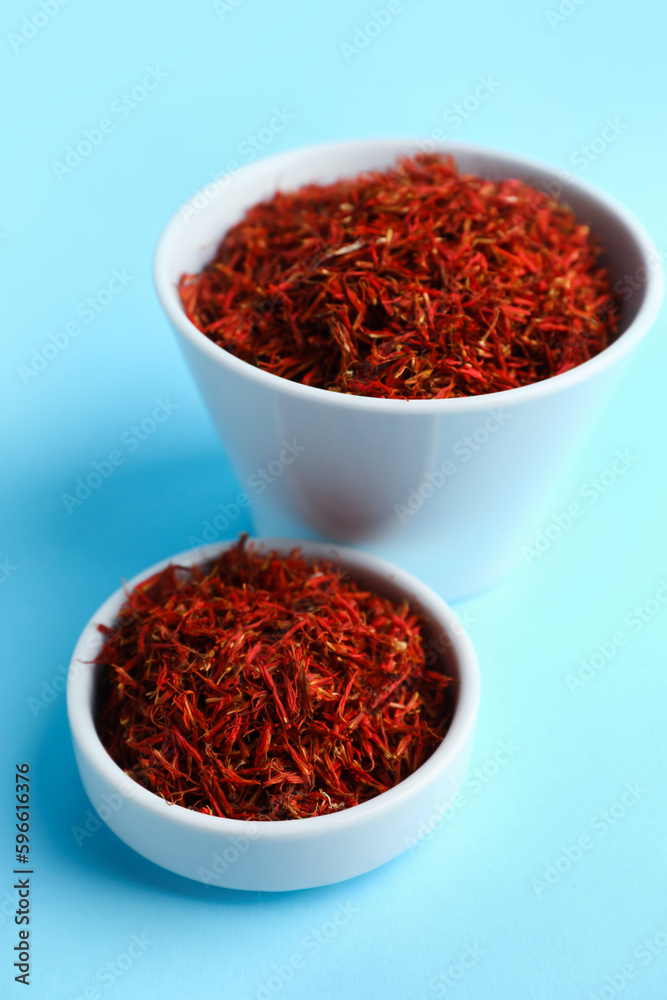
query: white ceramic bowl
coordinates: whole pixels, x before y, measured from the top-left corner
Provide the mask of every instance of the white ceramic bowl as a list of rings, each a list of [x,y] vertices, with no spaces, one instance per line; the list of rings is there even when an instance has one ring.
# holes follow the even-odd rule
[[[117,836],[150,861],[185,877],[229,888],[260,891],[285,891],[325,885],[360,875],[394,858],[418,838],[425,822],[443,813],[464,777],[479,700],[479,675],[475,653],[462,625],[445,603],[420,581],[385,562],[359,552],[317,543],[301,543],[283,539],[252,540],[255,547],[286,552],[299,544],[306,558],[337,558],[352,577],[393,598],[409,597],[420,609],[426,621],[430,638],[441,652],[446,669],[456,678],[456,700],[453,721],[440,746],[418,770],[393,788],[357,806],[323,816],[287,821],[244,821],[215,817],[170,804],[130,779],[110,757],[97,735],[94,718],[97,667],[91,663],[104,641],[96,625],[112,625],[126,597],[122,588],[104,603],[85,628],[74,651],[68,677],[67,694],[68,716],[77,763],[84,787],[96,811]],[[128,585],[129,590],[171,562],[186,565],[210,560],[234,542],[176,555],[136,576]]]
[[[430,147],[454,154],[461,168],[493,179],[520,177],[540,190],[556,191],[604,242],[613,283],[623,298],[619,338],[601,354],[569,372],[528,386],[483,396],[438,400],[389,400],[346,395],[306,386],[259,370],[215,345],[186,318],[176,288],[183,272],[197,272],[212,257],[223,234],[255,202],[310,181],[327,182],[368,169],[390,166],[399,154],[415,153],[418,141],[394,139],[346,142],[300,149],[261,160],[209,185],[176,213],[163,232],[155,254],[154,275],[157,292],[246,495],[258,535],[326,538],[364,546],[377,554],[390,555],[415,572],[435,550],[438,554],[437,588],[452,600],[492,584],[513,566],[547,502],[546,492],[597,412],[625,358],[653,323],[662,297],[661,259],[643,228],[621,206],[588,185],[528,159],[474,146],[430,143]],[[208,541],[225,536],[210,526]],[[217,517],[221,526],[229,517],[223,512]]]

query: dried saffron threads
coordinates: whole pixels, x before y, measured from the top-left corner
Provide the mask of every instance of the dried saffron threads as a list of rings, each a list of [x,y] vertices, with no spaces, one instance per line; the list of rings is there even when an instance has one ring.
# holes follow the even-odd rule
[[[106,639],[96,660],[102,673],[97,728],[106,750],[131,778],[170,802],[217,816],[241,819],[278,820],[319,815],[358,804],[390,788],[416,770],[437,748],[451,723],[457,688],[437,663],[430,667],[425,654],[424,623],[408,602],[396,603],[356,584],[334,562],[305,560],[296,549],[288,555],[254,552],[244,538],[209,565],[187,568],[172,565],[134,588],[112,628],[99,626]]]
[[[422,154],[399,160],[396,169],[369,172],[325,186],[311,184],[256,205],[223,237],[214,259],[199,274],[182,276],[179,291],[187,317],[209,338],[234,355],[266,371],[308,385],[344,393],[391,398],[443,398],[495,392],[528,384],[566,371],[602,351],[616,331],[618,305],[611,290],[607,271],[597,263],[601,248],[564,204],[514,178],[495,182],[458,172],[453,158]]]

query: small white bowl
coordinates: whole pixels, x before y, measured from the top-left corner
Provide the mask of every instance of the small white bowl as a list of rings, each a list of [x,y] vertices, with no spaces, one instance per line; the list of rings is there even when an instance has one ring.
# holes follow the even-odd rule
[[[655,320],[662,296],[662,258],[641,225],[621,205],[583,181],[523,157],[467,144],[432,143],[427,147],[453,154],[462,170],[493,179],[519,177],[542,192],[557,193],[604,243],[611,282],[621,297],[619,335],[605,350],[580,366],[534,384],[491,394],[448,399],[394,400],[337,393],[281,378],[240,360],[208,339],[186,317],[177,289],[183,272],[198,272],[214,255],[222,236],[257,201],[308,182],[326,183],[370,169],[382,169],[425,146],[415,139],[380,139],[336,143],[299,149],[259,160],[209,185],[179,209],[163,231],[155,253],[154,276],[157,293],[250,505],[256,533],[263,536],[319,537],[347,544],[360,544],[415,571],[434,550],[438,551],[438,588],[450,600],[490,587],[520,560],[520,551],[549,508],[548,490],[596,416],[625,361]]]
[[[94,719],[97,667],[92,663],[104,641],[97,624],[112,625],[127,595],[121,588],[100,607],[84,630],[75,649],[69,670],[67,690],[68,716],[77,763],[83,785],[97,813],[117,836],[147,859],[171,871],[191,879],[228,888],[259,891],[286,891],[322,886],[360,875],[396,857],[418,838],[421,825],[447,807],[464,777],[479,702],[480,682],[476,656],[467,634],[452,611],[437,595],[418,580],[390,564],[360,552],[323,544],[281,539],[252,540],[258,550],[274,549],[285,554],[299,544],[304,557],[336,559],[355,579],[394,599],[407,597],[419,607],[448,672],[456,678],[456,701],[452,723],[439,747],[418,770],[391,789],[359,805],[327,815],[288,821],[245,821],[215,817],[168,803],[129,778],[108,754],[97,734]],[[210,560],[235,542],[228,542],[174,556],[137,575],[128,585],[128,590],[173,562],[185,566]]]

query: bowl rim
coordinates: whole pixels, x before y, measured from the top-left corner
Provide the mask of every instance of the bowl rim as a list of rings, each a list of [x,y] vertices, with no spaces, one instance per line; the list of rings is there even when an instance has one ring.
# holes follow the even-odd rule
[[[176,331],[212,361],[267,388],[305,401],[309,400],[343,408],[381,412],[435,414],[488,410],[547,396],[576,385],[619,361],[638,343],[654,322],[661,304],[663,292],[662,258],[644,226],[618,201],[583,180],[536,160],[499,149],[475,144],[427,140],[430,151],[485,157],[516,165],[521,177],[534,171],[559,179],[565,200],[570,190],[593,202],[621,225],[638,248],[646,274],[643,297],[636,316],[616,340],[596,356],[568,371],[525,386],[486,394],[445,399],[389,399],[346,394],[302,384],[262,370],[236,357],[209,339],[185,315],[176,287],[169,278],[169,263],[175,247],[197,241],[193,228],[189,228],[185,209],[204,193],[207,184],[179,207],[163,229],[154,251],[153,280],[159,301]],[[302,157],[324,157],[328,154],[368,150],[369,154],[403,155],[412,150],[416,152],[426,144],[424,140],[411,136],[337,141],[306,146],[264,157],[238,168],[231,176],[229,185],[222,198],[230,198],[246,182],[265,176],[280,178],[281,171]],[[215,211],[219,202],[207,199],[207,205],[196,212]]]
[[[432,589],[415,577],[389,562],[361,551],[328,543],[286,538],[250,538],[249,543],[261,550],[275,549],[284,553],[298,547],[306,558],[338,558],[344,568],[376,573],[417,601],[448,637],[459,671],[457,699],[451,723],[440,745],[418,769],[390,789],[362,803],[332,813],[291,820],[243,820],[214,816],[169,803],[128,776],[106,751],[97,733],[91,709],[92,667],[90,661],[104,642],[96,625],[112,623],[126,598],[126,592],[172,563],[186,566],[207,561],[236,544],[234,539],[192,549],[167,558],[140,572],[103,602],[85,626],[73,652],[67,676],[67,713],[73,743],[100,777],[125,799],[129,799],[156,818],[188,830],[274,841],[328,835],[342,827],[354,827],[393,811],[445,774],[467,744],[476,720],[480,697],[480,677],[476,654],[465,629],[453,611]]]

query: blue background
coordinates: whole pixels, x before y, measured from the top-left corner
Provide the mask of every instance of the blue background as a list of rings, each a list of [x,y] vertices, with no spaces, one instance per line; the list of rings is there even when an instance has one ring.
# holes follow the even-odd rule
[[[665,731],[667,607],[654,598],[667,574],[664,386],[666,353],[662,317],[638,350],[611,402],[555,488],[551,510],[558,515],[626,448],[633,457],[630,466],[560,538],[491,591],[458,605],[480,657],[483,695],[470,777],[459,809],[422,845],[383,868],[346,884],[293,894],[247,894],[206,888],[162,871],[137,856],[103,827],[78,844],[71,828],[83,826],[89,805],[75,770],[60,678],[85,621],[122,579],[179,550],[239,489],[180,356],[151,286],[151,259],[158,233],[177,206],[234,160],[247,163],[247,139],[267,127],[276,107],[295,117],[261,154],[339,138],[433,133],[524,153],[586,178],[620,199],[647,225],[661,250],[667,239],[663,4],[564,0],[558,20],[556,1],[461,4],[408,0],[367,46],[348,50],[374,6],[361,0],[210,3],[88,3],[70,0],[24,43],[13,38],[39,9],[37,0],[13,1],[2,10],[3,180],[0,197],[3,340],[0,403],[3,412],[0,606],[2,610],[2,850],[0,854],[0,995],[23,996],[12,970],[13,762],[30,761],[33,778],[33,999],[83,996],[189,998],[476,998],[663,997],[667,970]],[[68,512],[61,497],[117,447],[126,460],[88,499]],[[52,165],[106,116],[115,126],[81,163],[65,174]],[[115,268],[133,278],[90,323],[76,310],[106,287]],[[167,396],[178,408],[153,434],[133,447],[131,429]],[[111,107],[142,80],[149,66],[168,75],[124,117]],[[465,119],[444,116],[473,93],[481,76],[495,80],[494,91]],[[40,368],[36,354],[74,320],[81,331]],[[592,159],[580,150],[601,135],[610,117],[619,134]],[[599,645],[602,665],[577,687],[571,679]],[[107,964],[125,954],[135,934],[145,948],[125,969]],[[586,834],[590,845],[569,867],[563,852]],[[287,981],[275,972],[297,954],[304,960]],[[350,918],[331,936],[331,922],[343,904]],[[501,740],[513,749],[502,767],[493,762]],[[620,629],[627,641],[610,656],[608,642]],[[245,511],[227,534],[251,528]],[[310,934],[322,929],[324,944],[315,951]],[[613,826],[599,816],[612,807]]]

